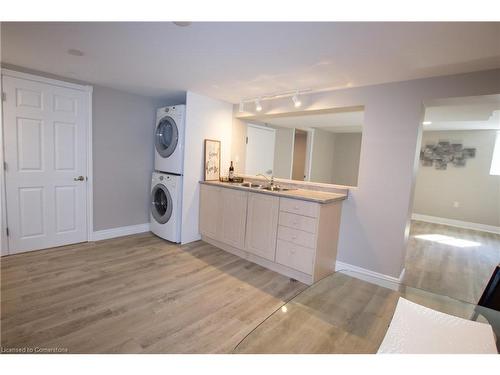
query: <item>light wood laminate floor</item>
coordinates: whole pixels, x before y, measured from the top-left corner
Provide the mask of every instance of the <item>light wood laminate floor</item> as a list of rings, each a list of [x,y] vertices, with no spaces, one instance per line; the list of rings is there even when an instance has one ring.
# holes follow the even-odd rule
[[[200,241],[186,246],[173,245],[147,233],[127,237],[8,256],[1,258],[1,345],[5,348],[19,347],[64,348],[73,353],[224,353],[231,352],[240,340],[274,311],[307,286],[237,257]]]
[[[494,269],[500,262],[500,235],[448,226],[417,221],[412,221],[409,242],[406,259],[404,284],[471,303],[477,303]]]

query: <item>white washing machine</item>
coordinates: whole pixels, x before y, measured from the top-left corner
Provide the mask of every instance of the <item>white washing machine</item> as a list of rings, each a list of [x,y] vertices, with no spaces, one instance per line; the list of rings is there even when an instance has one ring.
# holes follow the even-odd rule
[[[185,105],[178,105],[160,108],[157,112],[155,135],[155,170],[157,171],[181,175],[183,174],[183,153],[184,143],[185,121]]]
[[[182,189],[182,176],[173,175],[164,173],[153,172],[151,190],[151,202],[150,229],[155,235],[172,242],[180,243],[181,229],[181,211],[182,207],[181,203]]]

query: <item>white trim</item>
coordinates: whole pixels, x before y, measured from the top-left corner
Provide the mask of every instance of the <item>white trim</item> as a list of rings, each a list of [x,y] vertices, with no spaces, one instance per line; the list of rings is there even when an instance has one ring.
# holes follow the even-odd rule
[[[0,87],[3,93],[3,76],[23,79],[55,86],[67,88],[85,92],[88,94],[87,143],[87,180],[86,209],[87,241],[91,241],[94,235],[93,228],[93,161],[92,152],[93,148],[92,137],[93,118],[92,117],[92,104],[93,86],[77,84],[27,73],[20,72],[13,70],[2,68],[0,73]],[[3,166],[4,155],[3,138],[3,101],[0,106],[1,111],[0,132],[0,144],[1,148],[0,157],[0,185],[0,204],[1,214],[0,220],[2,223],[5,216],[5,225],[8,226],[6,208],[5,176]],[[0,225],[0,243],[1,255],[5,255],[9,253],[8,246],[8,240],[3,225]],[[6,248],[8,251],[4,254]]]
[[[91,85],[88,94],[88,117],[87,140],[87,179],[86,183],[87,187],[87,203],[86,207],[87,211],[87,241],[90,241],[93,237],[94,228],[93,227],[93,137],[93,111],[92,113],[93,89]]]
[[[399,278],[383,274],[366,269],[346,263],[337,260],[335,267],[335,271],[340,271],[342,270],[355,272],[357,277],[362,280],[372,283],[394,290],[398,290],[401,283],[401,277],[404,276],[404,268]]]
[[[8,239],[6,233],[7,223],[6,200],[5,178],[4,163],[4,155],[3,132],[3,97],[0,97],[0,256],[9,255]],[[3,80],[0,74],[0,93],[3,93]]]
[[[403,284],[403,282],[405,274],[406,268],[404,267],[401,272],[399,278],[399,283],[402,284]]]
[[[500,234],[500,227],[477,223],[468,222],[457,220],[445,218],[431,216],[413,213],[411,218],[414,220],[426,222],[430,223],[446,225],[461,228],[475,230],[492,233]]]
[[[92,241],[97,241],[119,237],[140,233],[146,232],[150,231],[150,223],[141,224],[128,226],[95,231],[92,234]]]
[[[291,158],[291,162],[289,176],[290,181],[293,177],[294,156],[295,142],[296,136],[295,138],[296,133],[296,129],[294,127],[293,130],[293,137],[292,141]]]
[[[1,75],[33,81],[52,85],[67,88],[73,89],[81,91],[92,92],[94,88],[90,85],[85,85],[68,82],[36,75],[34,74],[26,73],[8,69],[2,68],[1,71]]]
[[[307,131],[308,138],[307,136],[306,141],[306,152],[308,152],[307,163],[308,161],[307,170],[307,174],[306,181],[311,182],[312,161],[313,155],[314,144],[315,134],[315,129],[311,129]],[[310,142],[307,142],[307,138],[308,140],[310,136]],[[309,149],[307,149],[307,146],[309,146]]]

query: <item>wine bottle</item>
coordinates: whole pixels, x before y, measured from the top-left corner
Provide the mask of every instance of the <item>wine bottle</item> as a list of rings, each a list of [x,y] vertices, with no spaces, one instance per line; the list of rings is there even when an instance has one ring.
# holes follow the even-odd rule
[[[228,178],[228,180],[232,182],[234,179],[234,172],[233,161],[231,161],[230,164]]]

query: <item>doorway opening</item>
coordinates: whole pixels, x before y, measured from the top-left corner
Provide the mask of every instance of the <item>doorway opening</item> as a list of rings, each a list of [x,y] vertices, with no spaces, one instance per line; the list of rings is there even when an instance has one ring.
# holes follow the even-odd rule
[[[500,95],[444,99],[429,103],[426,107],[414,197],[410,235],[406,257],[404,284],[472,303],[477,303],[495,268],[500,262]]]

